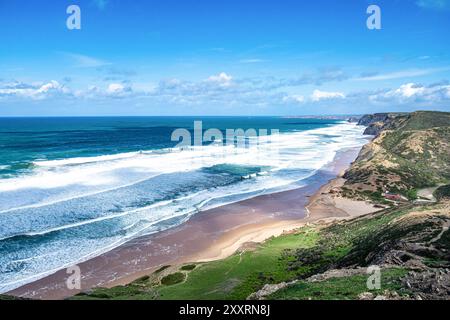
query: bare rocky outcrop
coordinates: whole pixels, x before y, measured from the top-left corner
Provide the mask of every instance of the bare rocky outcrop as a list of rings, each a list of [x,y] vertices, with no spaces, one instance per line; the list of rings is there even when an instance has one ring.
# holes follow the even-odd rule
[[[358,297],[359,300],[411,300],[411,298],[406,296],[402,296],[397,293],[398,292],[388,290],[384,290],[383,294],[379,294],[377,295],[371,292],[367,292],[361,293]]]
[[[394,121],[399,121],[399,119],[405,118],[407,114],[401,113],[376,113],[378,114],[365,115],[359,120],[358,125],[366,126],[367,128],[364,133],[366,135],[372,135],[376,136],[382,131],[390,128]]]
[[[358,267],[360,268],[350,269],[332,269],[320,274],[314,275],[305,280],[308,282],[318,282],[330,279],[335,278],[349,277],[357,275],[366,275],[367,273],[367,268],[366,268]]]
[[[256,292],[251,294],[247,299],[248,300],[264,300],[270,295],[278,291],[296,283],[297,283],[297,281],[293,281],[288,283],[284,282],[277,284],[267,284],[260,290]]]
[[[431,269],[424,271],[420,272],[412,271],[408,273],[406,277],[402,280],[405,287],[406,287],[414,293],[416,299],[446,300],[450,299],[450,269],[438,268],[440,269]]]

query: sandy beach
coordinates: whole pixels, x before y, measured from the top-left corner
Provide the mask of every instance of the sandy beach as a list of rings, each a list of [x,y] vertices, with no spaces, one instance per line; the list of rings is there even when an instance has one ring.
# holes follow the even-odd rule
[[[360,149],[350,149],[338,153],[333,162],[320,170],[306,181],[306,186],[294,190],[260,196],[198,213],[185,223],[177,227],[151,235],[137,238],[109,252],[79,264],[82,273],[81,290],[69,290],[66,285],[68,275],[65,269],[42,279],[26,285],[8,293],[18,296],[36,299],[63,299],[94,287],[110,287],[128,283],[165,265],[173,265],[191,262],[204,262],[223,258],[232,254],[247,242],[261,242],[273,236],[277,236],[300,227],[308,223],[349,218],[378,210],[366,203],[334,197],[329,191],[345,182],[340,176],[357,157]]]

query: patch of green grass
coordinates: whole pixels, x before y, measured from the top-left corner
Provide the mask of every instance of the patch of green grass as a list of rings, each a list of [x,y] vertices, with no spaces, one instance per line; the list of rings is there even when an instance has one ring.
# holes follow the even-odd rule
[[[256,250],[234,255],[226,259],[197,266],[189,275],[188,279],[182,284],[171,287],[158,287],[159,297],[163,299],[244,299],[253,292],[258,290],[267,283],[274,283],[297,278],[301,272],[288,270],[288,264],[293,258],[290,254],[290,249],[301,247],[307,248],[315,245],[318,239],[317,229],[306,227],[301,229],[298,233],[270,239]]]
[[[372,291],[368,290],[367,285],[368,275],[360,275],[338,278],[333,278],[318,282],[309,282],[301,281],[294,285],[290,286],[275,293],[267,298],[277,300],[344,300],[357,299],[359,294],[370,291],[374,294],[380,294],[386,290],[394,291],[405,294],[407,292],[402,289],[401,279],[409,271],[401,268],[394,268],[381,271],[381,289]]]
[[[405,130],[421,130],[428,129],[436,127],[448,127],[450,124],[450,113],[446,112],[426,111],[419,111],[411,114],[408,120],[402,129]]]
[[[138,278],[137,280],[133,281],[138,284],[141,283],[146,283],[150,280],[150,276],[146,275],[147,276],[144,276],[140,278]]]
[[[188,265],[183,265],[180,269],[184,271],[191,271],[195,269],[196,267],[196,265],[194,264],[190,264]]]
[[[161,284],[167,286],[169,286],[181,283],[186,279],[186,275],[185,274],[181,272],[177,272],[177,273],[170,274],[166,276],[161,279]]]
[[[416,189],[411,189],[407,191],[405,195],[409,200],[414,200],[418,199],[418,193]]]
[[[0,295],[0,301],[5,301],[20,300],[27,300],[22,298],[21,298],[8,295]]]
[[[126,286],[118,286],[111,288],[98,288],[94,289],[87,293],[81,293],[71,298],[71,300],[131,300],[138,299],[143,293],[144,288],[133,283]],[[149,291],[150,290],[146,289],[144,294],[148,297],[150,297]]]

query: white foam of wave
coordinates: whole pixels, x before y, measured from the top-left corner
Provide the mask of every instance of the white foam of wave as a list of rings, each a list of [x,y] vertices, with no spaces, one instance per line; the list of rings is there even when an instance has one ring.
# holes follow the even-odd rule
[[[89,253],[85,255],[72,260],[61,265],[59,265],[43,272],[39,271],[29,276],[11,281],[7,282],[4,281],[0,283],[0,293],[4,293],[15,289],[32,282],[36,281],[52,274],[62,269],[68,268],[74,265],[82,263],[100,255],[110,251],[113,249],[118,247],[139,235],[141,235],[144,230],[141,229],[125,236],[107,245],[101,247],[93,251],[89,251]],[[173,216],[159,219],[159,220],[151,223],[144,228],[147,229],[154,225],[177,217],[178,216],[186,216],[185,221],[188,219],[193,212],[190,215],[185,212]],[[15,262],[25,262],[35,260],[34,256],[33,258],[16,260]],[[44,257],[48,260],[48,256],[41,255],[40,258]],[[133,228],[131,226],[125,229]],[[153,231],[157,233],[157,230]]]
[[[263,194],[285,187],[290,184],[296,182],[296,178],[288,179],[281,179],[274,177],[270,177],[266,174],[260,175],[256,174],[246,179],[253,179],[259,176],[264,176],[265,178],[257,183],[251,182],[244,182],[238,185],[230,185],[215,189],[206,189],[170,200],[162,201],[144,207],[140,207],[132,210],[127,210],[123,212],[115,213],[74,223],[64,224],[34,232],[17,232],[0,237],[0,241],[10,238],[20,236],[35,236],[44,235],[53,232],[65,230],[114,219],[150,210],[150,209],[165,208],[167,212],[177,211],[169,205],[187,202],[188,204],[181,210],[189,210],[191,206],[197,210],[207,209],[211,209],[215,207]],[[34,217],[34,227],[38,228],[38,219],[41,217]],[[231,201],[218,201],[221,199],[228,199],[234,198],[237,200]],[[313,174],[312,171],[310,174],[301,176],[301,180]],[[4,212],[9,214],[20,209],[15,209]],[[206,205],[216,201],[216,205]],[[4,216],[5,220],[12,216]],[[157,213],[152,215],[158,217]]]
[[[257,147],[239,153],[231,146],[218,147],[216,146],[198,147],[182,151],[176,149],[158,153],[152,152],[138,152],[104,156],[36,162],[37,168],[33,174],[6,180],[0,180],[0,192],[21,193],[25,189],[46,190],[46,194],[39,199],[34,199],[32,204],[26,203],[27,199],[19,200],[25,202],[21,205],[16,203],[15,207],[50,203],[76,197],[80,197],[136,183],[142,180],[142,175],[146,179],[154,175],[193,170],[222,163],[227,163],[241,165],[263,165],[279,169],[291,167],[300,167],[310,169],[318,169],[333,158],[336,151],[354,140],[356,136],[361,135],[363,129],[351,124],[340,124],[332,127],[266,137],[260,137],[260,142],[271,139],[271,149],[266,152],[262,149]],[[320,147],[320,138],[321,134],[328,134],[347,137],[342,141],[337,141]],[[279,155],[273,156],[273,150],[280,150]],[[6,207],[2,210],[15,209]],[[9,198],[15,198],[13,193]]]
[[[54,167],[70,165],[84,164],[88,163],[106,161],[128,159],[140,154],[139,152],[132,152],[126,153],[109,155],[105,155],[94,157],[85,157],[73,158],[58,160],[51,160],[47,161],[43,160],[34,162],[34,165],[39,166]]]
[[[271,167],[275,170],[292,167],[316,170],[331,160],[340,148],[361,145],[357,137],[361,136],[362,128],[352,124],[340,124],[332,127],[291,133],[268,137],[260,137],[260,142],[271,140],[270,149],[266,151],[260,147],[254,146],[249,150],[243,150],[239,152],[231,146],[218,147],[216,146],[198,147],[183,151],[175,149],[162,152],[137,152],[104,156],[36,162],[37,168],[33,174],[5,180],[0,180],[0,192],[12,192],[7,197],[18,199],[19,203],[14,204],[14,208],[0,206],[1,211],[10,210],[20,207],[37,206],[98,193],[133,184],[159,174],[188,171],[224,163],[243,165],[259,165]],[[31,199],[23,198],[21,192],[28,189],[28,194],[34,190],[45,190],[45,194],[40,197],[34,193],[33,204],[27,203]],[[320,145],[320,136],[325,134],[338,136],[332,144]],[[273,150],[280,151],[275,156]]]
[[[151,175],[147,176],[143,179],[134,181],[128,184],[124,184],[106,189],[102,189],[99,191],[95,191],[88,193],[83,193],[75,195],[76,196],[63,197],[53,201],[41,202],[34,204],[16,207],[4,210],[0,210],[0,214],[7,213],[20,210],[27,209],[37,208],[47,206],[61,202],[64,202],[90,196],[98,195],[99,194],[116,190],[122,188],[130,187],[137,184],[158,176],[158,174],[154,174],[156,175]]]

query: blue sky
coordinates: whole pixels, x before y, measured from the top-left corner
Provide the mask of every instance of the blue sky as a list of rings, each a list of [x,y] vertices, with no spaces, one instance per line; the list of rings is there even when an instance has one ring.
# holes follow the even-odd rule
[[[381,1],[351,0],[345,1],[323,0],[310,1],[290,0],[154,0],[146,1],[114,0],[0,0],[0,116],[95,115],[265,115],[352,114],[386,111],[405,111],[421,109],[450,110],[450,0],[397,0]],[[371,4],[379,5],[382,13],[382,30],[369,30],[366,26],[366,9]],[[68,30],[66,26],[66,8],[73,3],[81,7],[81,30]]]

